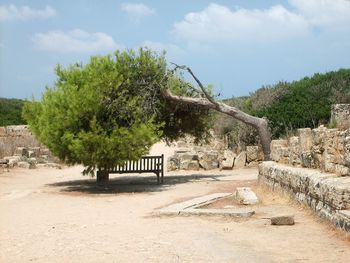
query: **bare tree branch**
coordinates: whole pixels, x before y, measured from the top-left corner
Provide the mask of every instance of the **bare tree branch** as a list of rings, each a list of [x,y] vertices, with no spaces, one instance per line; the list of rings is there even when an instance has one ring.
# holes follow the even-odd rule
[[[181,66],[173,63],[175,67],[172,73],[176,71],[176,69],[186,69],[196,81],[199,86],[204,94],[206,98],[196,98],[183,96],[173,95],[169,89],[163,91],[163,95],[168,99],[176,102],[189,104],[209,109],[212,109],[228,115],[244,123],[253,127],[258,131],[264,154],[264,160],[270,160],[270,152],[271,134],[268,127],[268,123],[266,119],[253,116],[241,111],[235,107],[227,105],[221,102],[215,101],[215,99],[210,96],[204,87],[201,82],[194,74],[191,69],[183,65]]]

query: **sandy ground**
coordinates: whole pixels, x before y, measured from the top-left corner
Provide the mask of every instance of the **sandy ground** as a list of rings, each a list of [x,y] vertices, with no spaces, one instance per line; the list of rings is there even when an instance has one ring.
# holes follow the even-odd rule
[[[0,173],[0,262],[165,262],[350,262],[350,243],[338,233],[303,209],[295,205],[291,205],[277,197],[264,199],[268,201],[257,207],[256,215],[246,220],[237,220],[221,217],[183,217],[179,216],[167,217],[152,216],[152,212],[156,209],[178,201],[184,200],[214,192],[231,191],[238,185],[254,185],[257,174],[257,169],[245,169],[222,172],[172,173],[166,175],[164,185],[157,186],[155,175],[133,176],[114,176],[109,185],[97,185],[94,180],[80,175],[82,167],[77,166],[60,170],[45,168],[34,170],[14,169],[7,173]],[[266,218],[274,214],[295,214],[296,224],[293,226],[271,226]]]

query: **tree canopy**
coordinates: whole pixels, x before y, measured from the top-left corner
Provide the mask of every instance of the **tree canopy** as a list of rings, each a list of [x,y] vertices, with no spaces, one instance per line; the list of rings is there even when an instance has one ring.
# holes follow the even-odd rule
[[[90,61],[85,65],[81,64],[75,64],[65,68],[58,65],[56,69],[57,79],[53,87],[47,87],[40,101],[30,101],[24,105],[23,114],[35,135],[57,156],[69,164],[83,164],[86,168],[84,172],[92,172],[97,168],[108,168],[118,164],[122,164],[127,160],[136,160],[148,152],[151,146],[162,138],[171,141],[187,134],[193,135],[199,140],[207,138],[211,120],[209,110],[167,101],[162,94],[165,89],[169,89],[175,94],[187,96],[195,96],[189,84],[179,75],[168,69],[164,55],[160,55],[148,49],[142,49],[138,51],[128,50],[123,52],[117,51],[112,55],[91,57]]]

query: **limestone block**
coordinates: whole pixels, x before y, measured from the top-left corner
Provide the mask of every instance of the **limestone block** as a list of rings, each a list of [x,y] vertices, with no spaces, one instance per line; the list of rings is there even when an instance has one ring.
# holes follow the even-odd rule
[[[199,162],[200,166],[206,170],[210,170],[215,169],[219,167],[219,155],[217,151],[211,151],[209,152],[203,152],[199,154]]]
[[[246,147],[247,157],[247,162],[249,163],[253,161],[257,161],[259,157],[259,147],[257,146],[248,146]]]
[[[176,157],[178,156],[172,156],[167,159],[167,171],[174,171],[179,169],[180,167],[180,160]]]
[[[246,153],[245,151],[241,151],[243,152],[239,153],[237,157],[235,158],[234,165],[235,168],[243,168],[245,166],[246,160]]]
[[[305,151],[300,154],[301,164],[304,167],[308,168],[312,168],[314,166],[314,162],[313,157],[311,151]]]
[[[250,187],[238,187],[235,192],[234,195],[237,201],[239,201],[239,203],[246,205],[253,205],[258,203],[259,202],[257,197]]]
[[[188,170],[193,170],[198,171],[200,167],[199,164],[198,160],[192,160],[188,165],[187,171]]]
[[[294,223],[294,216],[289,215],[287,216],[280,216],[272,217],[271,220],[271,225],[294,225],[295,221]]]
[[[224,169],[232,169],[234,164],[234,161],[236,157],[236,154],[233,152],[229,150],[225,150],[223,153],[223,160],[221,162],[221,168]]]
[[[184,152],[186,153],[181,153],[177,154],[177,156],[181,163],[182,160],[183,161],[187,161],[198,160],[198,155],[194,153],[188,152]]]
[[[281,160],[282,159],[281,152],[281,147],[287,147],[287,140],[272,140],[270,146],[271,154],[271,159],[277,162]]]
[[[312,132],[310,128],[301,128],[303,129],[298,129],[299,144],[300,150],[301,153],[306,152],[307,152],[311,151],[312,143]]]
[[[14,155],[17,156],[27,156],[28,152],[28,149],[25,147],[17,147],[15,150]]]
[[[28,147],[28,153],[27,157],[38,157],[40,156],[40,152],[41,148],[39,147]],[[31,152],[31,156],[29,156],[29,151]]]
[[[334,123],[337,127],[342,128],[350,128],[350,104],[334,104],[333,106],[332,104],[331,115],[331,123]]]
[[[299,165],[301,162],[300,158],[299,139],[297,136],[293,136],[288,139],[288,159],[289,157],[288,163],[292,165]]]

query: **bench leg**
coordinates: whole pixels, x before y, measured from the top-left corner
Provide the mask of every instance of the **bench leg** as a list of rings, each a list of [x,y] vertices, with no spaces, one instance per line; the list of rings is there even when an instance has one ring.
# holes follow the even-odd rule
[[[96,174],[97,176],[97,182],[108,182],[109,180],[109,175],[108,171],[100,170],[98,170]]]
[[[157,179],[157,183],[159,186],[160,182],[160,178],[159,173],[156,173]]]

